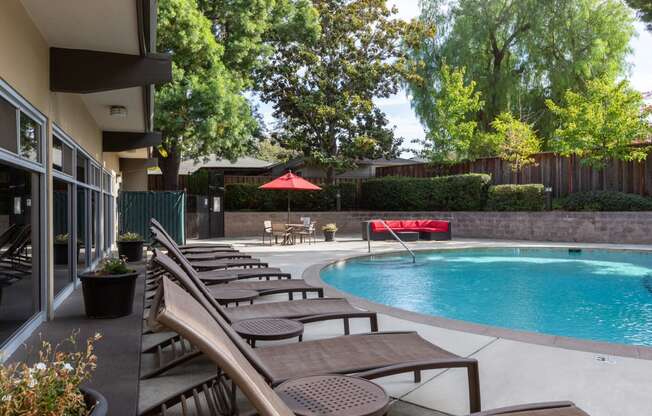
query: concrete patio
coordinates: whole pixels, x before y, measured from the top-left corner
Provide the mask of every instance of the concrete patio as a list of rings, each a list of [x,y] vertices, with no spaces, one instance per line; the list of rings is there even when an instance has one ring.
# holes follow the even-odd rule
[[[456,354],[479,359],[483,409],[528,402],[558,400],[572,400],[593,416],[637,416],[650,413],[652,392],[652,356],[647,348],[640,348],[628,357],[619,355],[617,347],[612,349],[615,354],[581,351],[582,347],[567,341],[559,346],[541,345],[536,334],[524,338],[534,342],[525,342],[492,334],[486,335],[440,327],[428,323],[428,319],[405,319],[381,312],[379,319],[381,331],[402,330],[416,330],[424,338]],[[468,413],[467,384],[464,370],[425,371],[422,383],[414,384],[410,375],[394,376],[378,380],[392,396],[402,401],[395,406],[395,411],[405,414],[407,404],[411,404],[449,414],[459,415]],[[257,238],[245,238],[227,241],[241,251],[250,253],[273,266],[292,273],[294,278],[300,278],[310,266],[366,253],[368,244],[357,236],[339,236],[335,243],[300,244],[291,246],[269,245],[263,246]],[[563,244],[509,241],[456,239],[448,242],[423,242],[410,243],[410,247],[417,249],[478,246],[567,246]],[[307,325],[305,339],[311,339],[342,335],[342,329],[339,321]],[[629,248],[652,250],[652,246],[630,245],[584,244],[573,243],[568,245],[585,247],[622,249]],[[402,249],[397,242],[372,242],[373,252],[386,252]],[[369,327],[361,322],[352,321],[352,332],[367,332]],[[406,414],[411,414],[419,408],[409,406]]]

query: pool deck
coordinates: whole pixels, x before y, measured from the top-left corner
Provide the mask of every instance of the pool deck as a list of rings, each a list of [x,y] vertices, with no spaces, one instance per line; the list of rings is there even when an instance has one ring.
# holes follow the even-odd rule
[[[601,343],[512,331],[421,315],[386,307],[351,297],[352,302],[363,307],[369,307],[379,312],[380,331],[403,330],[415,330],[424,338],[456,354],[475,358],[479,361],[482,403],[483,409],[536,401],[571,400],[593,416],[636,416],[652,414],[652,349]],[[262,245],[259,238],[226,239],[240,250],[291,273],[294,278],[304,277],[313,283],[317,282],[320,265],[350,257],[367,254],[367,242],[360,240],[359,236],[338,236],[336,242],[328,243],[321,241],[311,245],[305,243],[292,246]],[[452,415],[468,414],[467,384],[465,371],[460,369],[424,371],[421,383],[414,384],[409,374],[376,380],[385,387],[391,396],[406,402]],[[595,244],[456,239],[452,241],[407,243],[411,249],[479,247],[511,247],[540,246],[652,250],[652,245]],[[306,326],[305,340],[342,335],[340,322],[325,322]],[[377,253],[402,250],[397,242],[372,242],[372,252]],[[368,325],[352,321],[352,332],[368,332]],[[330,290],[330,295],[338,293]]]

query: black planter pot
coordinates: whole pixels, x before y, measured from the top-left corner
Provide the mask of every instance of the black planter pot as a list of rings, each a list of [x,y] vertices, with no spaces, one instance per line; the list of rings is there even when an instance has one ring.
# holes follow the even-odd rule
[[[68,255],[69,251],[67,242],[63,243],[56,243],[55,241],[54,246],[53,254],[54,260],[54,265],[68,265]]]
[[[95,272],[84,273],[79,275],[82,285],[83,295],[86,314],[89,318],[96,318],[100,319],[111,318],[116,318],[129,315],[133,312],[133,306],[135,290],[135,284],[138,273],[136,272],[118,275],[96,275]]]
[[[323,231],[325,239],[326,242],[330,242],[334,241],[334,239],[335,231]]]
[[[82,392],[86,406],[93,409],[90,414],[90,416],[106,416],[108,413],[108,403],[105,397],[100,393],[95,390],[88,388],[80,387],[80,391]]]
[[[144,241],[119,241],[117,242],[119,257],[126,257],[128,262],[132,262],[141,261],[143,257],[143,247]]]

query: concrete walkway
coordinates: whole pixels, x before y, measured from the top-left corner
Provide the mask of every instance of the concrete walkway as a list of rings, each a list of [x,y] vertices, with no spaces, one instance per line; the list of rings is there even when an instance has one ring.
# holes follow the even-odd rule
[[[571,400],[594,416],[636,416],[652,414],[652,360],[607,355],[512,340],[497,336],[489,336],[449,329],[380,314],[380,330],[416,330],[426,339],[458,355],[477,358],[480,364],[480,374],[483,409],[536,401]],[[468,403],[466,375],[464,370],[453,369],[424,372],[421,384],[413,383],[409,374],[390,377],[378,380],[392,396],[416,405],[454,415],[468,414]],[[258,239],[227,240],[241,251],[254,254],[258,258],[293,274],[298,279],[309,266],[367,252],[367,243],[354,236],[338,236],[338,241],[333,243],[302,244],[291,246],[263,246]],[[446,242],[425,242],[409,243],[412,248],[438,248],[442,247],[543,245],[548,246],[559,246],[563,244],[477,240],[465,240]],[[305,338],[310,339],[341,335],[342,329],[339,323],[329,322],[307,325]],[[374,252],[400,250],[400,246],[394,242],[372,242]],[[652,249],[652,246],[635,246],[591,244],[582,247]],[[353,322],[352,332],[368,332],[368,326]]]

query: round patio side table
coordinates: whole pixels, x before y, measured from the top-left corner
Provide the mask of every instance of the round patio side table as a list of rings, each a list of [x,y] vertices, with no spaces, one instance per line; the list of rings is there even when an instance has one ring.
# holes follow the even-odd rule
[[[253,300],[259,296],[258,292],[254,290],[242,289],[229,289],[225,288],[223,289],[211,288],[210,292],[213,297],[216,301],[222,305],[227,306],[234,303],[237,307],[241,302],[248,302],[253,305]]]
[[[239,335],[246,339],[253,348],[257,340],[282,340],[297,337],[302,341],[304,327],[302,323],[294,320],[279,318],[255,318],[237,321],[232,324],[232,329],[236,331]]]
[[[321,376],[313,376],[291,379],[281,384],[274,389],[287,406],[297,415],[304,416],[380,416],[385,415],[389,407],[390,399],[382,387],[368,380],[356,377],[337,375],[325,375]]]

